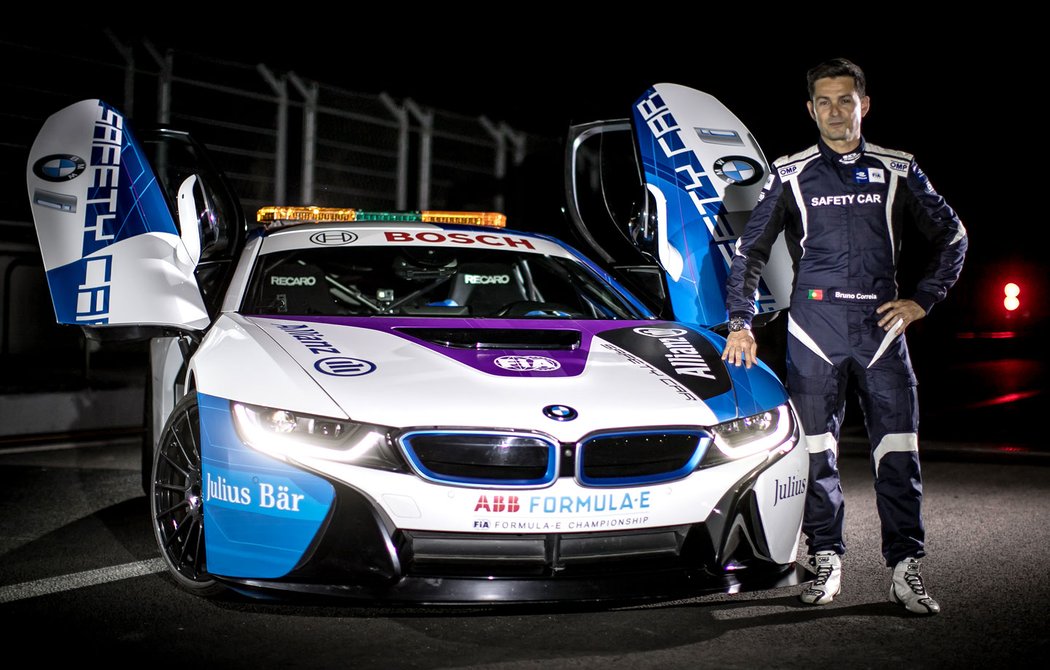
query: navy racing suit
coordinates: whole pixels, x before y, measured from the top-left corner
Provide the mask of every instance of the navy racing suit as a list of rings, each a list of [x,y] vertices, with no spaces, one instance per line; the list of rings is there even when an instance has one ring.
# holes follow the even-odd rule
[[[921,511],[922,490],[917,441],[918,410],[916,380],[904,336],[878,326],[877,306],[898,298],[897,269],[903,226],[915,226],[931,242],[934,257],[911,297],[928,313],[959,278],[968,244],[965,228],[953,209],[936,192],[911,155],[865,143],[864,139],[855,151],[842,156],[822,142],[802,152],[778,159],[737,244],[727,284],[727,306],[730,316],[751,320],[759,276],[782,229],[795,272],[787,324],[787,386],[800,419],[811,464],[803,527],[810,554],[824,550],[845,553],[843,537],[844,504],[837,466],[838,445],[849,379],[854,380],[871,446],[871,464],[882,531],[882,551],[888,567],[909,556],[923,557],[925,534]]]

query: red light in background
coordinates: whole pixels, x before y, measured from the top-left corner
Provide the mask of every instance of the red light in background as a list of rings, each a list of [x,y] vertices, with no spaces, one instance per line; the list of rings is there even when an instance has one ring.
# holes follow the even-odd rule
[[[1013,311],[1019,308],[1020,304],[1019,298],[1020,288],[1015,282],[1009,282],[1004,285],[1003,291],[1004,290],[1005,297],[1003,301],[1004,306],[1007,311]]]

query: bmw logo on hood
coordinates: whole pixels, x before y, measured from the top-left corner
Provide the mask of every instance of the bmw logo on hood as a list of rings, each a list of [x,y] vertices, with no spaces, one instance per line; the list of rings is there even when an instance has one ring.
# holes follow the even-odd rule
[[[764,173],[763,169],[752,159],[744,156],[725,156],[714,162],[714,173],[730,184],[736,184],[744,186],[755,183],[763,177]]]
[[[63,182],[71,180],[80,175],[86,168],[85,160],[76,155],[66,154],[53,154],[41,158],[34,163],[33,172],[38,178],[51,182]]]
[[[570,421],[578,417],[578,412],[574,409],[568,406],[562,405],[550,405],[543,408],[543,412],[546,417],[558,421]]]

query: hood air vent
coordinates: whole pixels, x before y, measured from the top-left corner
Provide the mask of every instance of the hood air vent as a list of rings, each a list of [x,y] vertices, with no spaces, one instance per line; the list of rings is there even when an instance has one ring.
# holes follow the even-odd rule
[[[441,346],[460,349],[503,349],[574,350],[579,348],[581,339],[579,331],[567,330],[476,328],[468,329],[434,328],[403,328],[398,330],[407,335]]]

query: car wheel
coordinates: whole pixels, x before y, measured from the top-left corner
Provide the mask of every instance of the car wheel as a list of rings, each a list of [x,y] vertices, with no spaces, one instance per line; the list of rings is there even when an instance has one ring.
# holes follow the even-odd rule
[[[150,483],[154,458],[153,428],[152,415],[152,368],[147,364],[144,387],[143,416],[143,430],[141,450],[141,484],[144,495],[150,495]]]
[[[150,488],[151,512],[156,539],[162,556],[171,574],[180,586],[198,595],[211,596],[224,592],[225,588],[207,573],[204,534],[204,513],[202,484],[199,413],[195,392],[190,392],[177,403],[161,434],[153,461]]]

